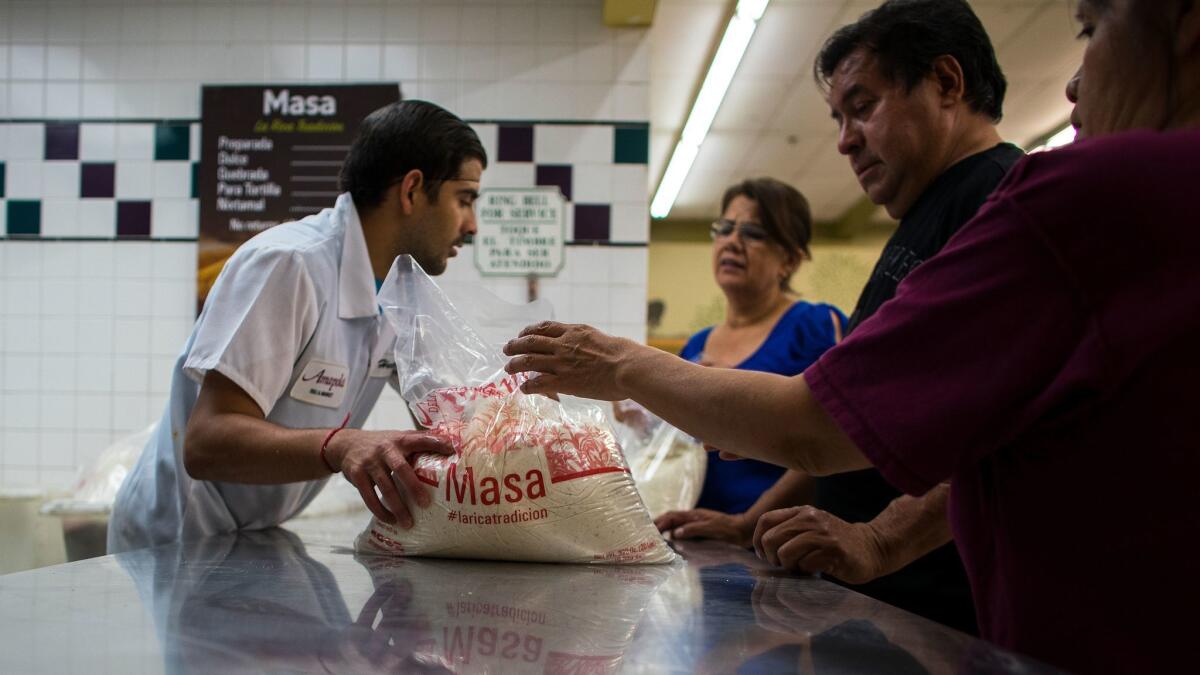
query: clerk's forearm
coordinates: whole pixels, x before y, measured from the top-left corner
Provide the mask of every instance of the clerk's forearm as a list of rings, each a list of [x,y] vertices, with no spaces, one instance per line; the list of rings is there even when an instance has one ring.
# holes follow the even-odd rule
[[[947,517],[947,508],[950,489],[948,483],[941,483],[919,498],[905,495],[895,500],[869,524],[875,532],[882,549],[883,559],[882,575],[893,573],[952,540],[952,536]]]
[[[703,367],[650,347],[639,346],[631,348],[617,369],[617,383],[627,396],[640,403],[673,425],[724,451],[804,471],[812,475],[826,475],[870,466],[863,456],[818,405],[801,376],[787,377],[761,372]]]
[[[236,413],[218,413],[204,416],[203,420],[189,421],[184,444],[185,469],[194,479],[255,484],[279,484],[329,477],[330,473],[320,458],[319,449],[330,429],[288,429],[254,416]]]
[[[766,512],[778,509],[808,504],[812,502],[814,495],[815,484],[811,476],[804,472],[789,468],[744,514],[751,524],[756,523],[758,518]]]

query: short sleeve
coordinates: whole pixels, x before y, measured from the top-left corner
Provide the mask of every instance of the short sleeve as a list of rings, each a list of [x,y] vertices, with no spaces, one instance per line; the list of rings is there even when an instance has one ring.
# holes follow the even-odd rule
[[[188,377],[200,383],[208,371],[215,370],[226,376],[253,398],[266,416],[286,390],[299,354],[315,330],[319,315],[318,298],[301,254],[290,250],[260,248],[240,251],[229,260],[207,299],[183,368]]]
[[[939,253],[916,269],[901,284],[895,297],[804,373],[817,401],[893,485],[918,495],[1012,441],[1083,386],[1100,365],[1096,354],[1088,349],[1088,315],[1070,276],[1046,239],[1012,200],[994,200]]]

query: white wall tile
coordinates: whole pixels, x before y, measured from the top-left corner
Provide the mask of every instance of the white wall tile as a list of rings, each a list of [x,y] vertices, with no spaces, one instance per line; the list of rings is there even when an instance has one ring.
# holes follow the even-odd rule
[[[154,124],[134,124],[126,123],[116,125],[116,159],[151,160],[154,155]]]
[[[10,48],[9,65],[11,78],[19,80],[39,80],[46,76],[46,47],[42,44],[13,44]]]
[[[117,279],[132,279],[136,280],[147,279],[151,278],[153,252],[155,244],[147,242],[121,242],[114,246],[114,272]],[[119,296],[124,290],[118,286],[117,291]],[[148,300],[149,294],[148,289],[143,298]],[[142,289],[136,289],[135,294]]]
[[[464,82],[486,82],[493,83],[497,78],[499,70],[498,65],[498,48],[492,44],[483,45],[466,45],[461,47],[459,53],[459,69],[458,78]]]
[[[305,39],[307,28],[307,12],[289,0],[279,0],[273,5],[270,17],[270,38],[274,41],[301,41]]]
[[[459,94],[459,84],[451,79],[450,81],[436,81],[423,83],[421,98],[452,111],[460,109]]]
[[[351,42],[376,42],[381,39],[384,22],[384,10],[382,6],[374,5],[366,6],[351,6],[347,8],[346,19],[346,41]]]
[[[648,170],[646,165],[642,164],[612,164],[614,201],[639,202],[648,202],[650,197],[650,187],[648,181]]]
[[[106,354],[86,354],[79,357],[79,368],[76,375],[78,391],[84,393],[93,393],[111,396],[113,389],[113,356]]]
[[[91,80],[111,80],[116,79],[118,72],[119,54],[117,45],[105,43],[103,44],[87,44],[83,46],[81,66],[83,79]]]
[[[131,394],[113,394],[113,432],[119,434],[129,434],[142,429],[158,416],[149,411],[149,397],[145,395]],[[144,383],[143,388],[147,387]]]
[[[41,225],[41,237],[68,237],[77,236],[79,229],[78,224],[80,200],[76,198],[47,198],[42,200]],[[78,185],[74,190],[78,193]],[[47,249],[48,254],[51,249]]]
[[[43,186],[43,176],[44,162],[18,160],[6,162],[6,198],[11,199],[35,199],[41,197]]]
[[[81,108],[82,88],[80,84],[73,82],[51,82],[46,85],[45,92],[45,113],[47,117],[69,119],[80,117]]]
[[[80,193],[80,164],[76,161],[47,161],[42,166],[42,197],[54,198],[77,197]]]
[[[145,200],[153,197],[155,188],[155,163],[148,160],[122,160],[117,163],[115,179],[115,195],[117,199],[132,200]]]
[[[40,160],[44,157],[44,124],[10,124],[8,128],[8,141],[7,160],[23,159]],[[11,165],[8,170],[8,181],[12,178],[12,170]]]
[[[603,284],[573,284],[572,289],[572,301],[574,316],[574,321],[595,325],[605,324],[610,321],[609,288]]]
[[[111,307],[106,314],[101,316],[91,316],[81,315],[78,321],[77,345],[80,355],[80,368],[85,369],[91,367],[98,357],[102,360],[109,359],[113,350],[113,320],[111,316],[112,312]]]
[[[648,249],[645,247],[615,248],[609,257],[610,271],[610,279],[615,280],[619,283],[624,282],[633,283],[637,285],[645,286],[648,272]]]
[[[537,55],[538,65],[537,78],[544,82],[569,82],[574,79],[576,67],[576,49],[575,45],[553,44],[538,44],[537,49]]]
[[[150,359],[150,392],[154,394],[165,394],[169,393],[172,381],[174,368],[177,359],[170,356],[155,356]]]
[[[492,124],[471,124],[472,127],[484,148],[489,160],[489,166],[494,164],[497,160],[498,125]],[[464,99],[466,96],[466,90],[470,88],[464,84]]]
[[[308,26],[308,37],[310,41],[341,42],[345,35],[345,8],[339,5],[327,6],[314,5],[309,7]]]
[[[647,242],[649,238],[649,219],[648,206],[644,203],[616,203],[612,205],[610,240],[620,242]]]
[[[144,81],[136,82],[121,82],[117,84],[117,116],[128,118],[147,118],[154,117],[157,103],[157,87],[154,82]]]
[[[40,314],[44,317],[69,317],[73,319],[79,315],[79,286],[81,282],[75,277],[70,278],[50,278],[43,280],[40,284],[41,309]],[[61,243],[54,248],[69,248],[73,246],[68,243]]]
[[[234,39],[240,41],[258,41],[268,34],[270,7],[264,5],[245,3],[237,3],[233,9],[233,29],[232,34]],[[297,8],[291,11],[304,11]]]
[[[526,11],[517,8],[501,6],[499,13],[496,34],[501,43],[518,44],[534,44],[538,41],[537,30],[537,20]]]
[[[149,379],[149,359],[144,355],[138,356],[114,356],[113,361],[113,391],[119,394],[144,394],[148,391]],[[145,413],[144,409],[138,414],[138,418],[143,417]],[[120,403],[114,400],[114,408],[119,407]],[[116,424],[114,420],[114,427],[125,426]],[[141,406],[145,406],[144,399]]]
[[[39,295],[37,291],[39,282],[12,278],[4,280],[6,322],[15,316],[26,315],[34,316],[40,313]]]
[[[576,17],[577,8],[558,4],[551,4],[539,6],[536,13],[538,36],[539,41],[544,44],[549,43],[574,44],[576,40]]]
[[[36,352],[26,353],[10,353],[5,354],[3,358],[4,371],[3,375],[4,391],[9,392],[37,392],[39,385],[39,365],[40,359]]]
[[[150,353],[159,356],[175,356],[179,355],[194,325],[194,318],[165,319],[156,317],[151,323],[151,346]]]
[[[646,315],[646,291],[644,287],[616,287],[610,289],[610,319],[617,324],[624,323],[628,324],[633,323],[644,322]]]
[[[121,38],[123,42],[152,39],[157,33],[158,27],[158,6],[128,6],[123,8],[120,13],[121,17]]]
[[[225,55],[226,71],[242,81],[257,82],[266,77],[267,68],[266,63],[266,46],[261,44],[235,44],[229,46]]]
[[[159,21],[157,32],[159,38],[169,43],[176,44],[194,41],[196,36],[195,29],[195,8],[189,5],[179,4],[170,4],[159,8],[158,17]]]
[[[421,39],[420,7],[415,4],[405,5],[394,3],[389,3],[385,6],[384,33],[386,39],[399,42],[415,42]]]
[[[115,200],[109,199],[81,199],[78,208],[78,235],[86,237],[110,238],[116,235],[115,218]],[[111,266],[111,260],[104,255],[98,255],[89,260],[89,269],[96,264],[107,264]]]
[[[424,80],[438,80],[455,81],[459,74],[458,63],[459,49],[456,45],[431,44],[433,45],[422,45],[421,52],[421,66],[420,77]]]
[[[535,185],[535,172],[534,165],[528,163],[504,162],[493,161],[484,172],[481,179],[481,188],[498,187],[530,187]]]
[[[120,39],[121,15],[113,11],[111,6],[89,4],[86,10],[83,28],[83,37],[86,42],[94,42],[117,43]]]
[[[93,350],[111,352],[111,325],[95,323],[93,318],[103,318],[106,323],[115,311],[114,282],[98,279],[93,279],[81,284],[79,288],[79,302],[81,322],[79,346],[82,352],[89,353]]]
[[[307,48],[307,77],[312,80],[325,81],[339,81],[343,79],[343,45],[312,45]]]
[[[530,81],[535,79],[538,73],[536,53],[536,48],[528,44],[503,44],[498,47],[498,79],[503,80],[519,80]]]
[[[45,87],[43,83],[31,81],[12,81],[8,88],[9,106],[10,115],[14,118],[41,118],[45,113]]]
[[[159,84],[156,89],[156,105],[157,117],[164,118],[191,118],[198,117],[200,113],[199,97],[200,93],[198,87],[191,83],[164,83]]]
[[[585,284],[600,284],[609,280],[608,252],[603,247],[595,246],[572,246],[566,248],[566,255],[565,266],[570,268],[571,279],[574,283]]]
[[[79,45],[67,44],[60,45],[52,44],[47,46],[46,59],[46,75],[48,79],[56,79],[77,80],[82,76],[82,50]]]
[[[157,55],[155,45],[146,43],[124,43],[119,46],[118,53],[118,66],[117,75],[118,79],[128,81],[145,80],[154,77],[155,62]]]
[[[613,201],[612,185],[613,181],[611,168],[610,164],[579,163],[574,166],[573,185],[573,200],[577,203],[608,203]]]
[[[233,31],[234,10],[230,5],[200,5],[196,7],[193,21],[195,30],[195,36],[198,41],[213,41],[224,42],[228,40]],[[285,11],[303,13],[304,9],[292,6]]]
[[[114,314],[118,317],[147,317],[151,315],[150,308],[152,282],[138,279],[117,279],[115,285]]]
[[[10,487],[24,485],[31,486],[36,484],[36,467],[32,470],[32,476],[26,476],[24,472],[14,471],[13,466],[35,467],[39,450],[36,432],[30,431],[13,431],[5,433],[3,437],[4,443],[3,455],[5,467],[5,484]]]
[[[32,242],[8,242],[3,251],[4,257],[4,265],[3,276],[13,279],[23,279],[34,280],[40,277],[42,273],[41,262],[41,254],[44,244],[36,241]]]
[[[4,341],[4,348],[11,354],[35,354],[39,353],[41,346],[40,324],[38,319],[31,317],[27,319],[7,319],[3,327]]]
[[[153,285],[151,303],[151,316],[158,318],[186,318],[194,316],[196,301],[195,283],[181,280],[156,280]],[[145,348],[149,349],[149,323],[146,327],[146,343]]]
[[[198,207],[195,199],[177,199],[155,198],[151,205],[151,235],[156,238],[162,237],[181,238],[196,237],[198,233]],[[195,260],[190,266],[192,277],[195,273]]]
[[[189,199],[191,189],[191,164],[186,161],[155,161],[153,165],[153,198]]]
[[[500,9],[493,5],[477,4],[465,6],[459,17],[459,41],[464,44],[493,44],[497,38],[496,29]]]
[[[305,62],[306,58],[306,50],[303,44],[272,44],[269,49],[267,66],[269,78],[291,81],[304,79],[306,72]]]
[[[384,47],[383,66],[383,72],[385,79],[400,79],[402,88],[406,88],[408,84],[406,80],[414,79],[419,76],[420,68],[420,47],[415,44],[389,44]]]
[[[40,358],[40,370],[39,375],[45,385],[44,390],[63,392],[74,392],[76,388],[76,379],[77,357],[73,354],[68,355],[62,354],[43,354]]]
[[[620,120],[643,120],[648,117],[649,109],[649,85],[645,83],[637,83],[633,84],[618,84],[614,89],[612,118]]]
[[[382,72],[382,47],[377,44],[352,44],[346,46],[345,75],[347,80],[367,80],[380,79]]]
[[[143,318],[118,318],[113,321],[113,332],[114,354],[118,355],[145,356],[149,349],[151,320]]]
[[[37,346],[41,354],[73,355],[77,349],[77,331],[76,320],[72,317],[42,317],[39,321],[38,326],[39,342]],[[53,385],[52,381],[47,381],[46,385]]]
[[[152,247],[151,274],[152,278],[157,280],[162,279],[189,281],[194,284],[196,279],[197,247],[196,243],[157,243]]]
[[[4,405],[3,421],[5,429],[37,429],[40,425],[40,408],[37,395],[30,392],[6,392],[1,399]]]
[[[112,408],[112,400],[108,394],[100,394],[78,393],[76,397],[75,407],[77,428],[81,430],[105,430],[111,428]]]
[[[426,3],[421,6],[420,17],[420,36],[422,41],[427,43],[448,42],[456,42],[458,38],[460,8],[456,6],[447,6],[430,3]]]
[[[55,13],[52,21],[47,24],[47,39],[51,42],[64,42],[79,43],[83,38],[83,30],[84,8],[77,7],[61,7],[55,8]]]
[[[82,87],[82,110],[81,117],[89,119],[95,119],[112,118],[116,116],[117,102],[116,85],[106,82],[85,82]]]

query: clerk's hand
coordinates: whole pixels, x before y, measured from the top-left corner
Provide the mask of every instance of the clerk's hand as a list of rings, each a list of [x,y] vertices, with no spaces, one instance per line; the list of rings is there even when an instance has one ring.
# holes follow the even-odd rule
[[[857,584],[865,583],[880,576],[884,567],[884,554],[877,535],[870,525],[865,523],[848,523],[827,512],[808,506],[771,510],[760,517],[753,536],[753,545],[759,557],[790,572],[812,573],[826,573],[848,583]]]
[[[453,454],[454,450],[448,442],[425,432],[411,431],[370,431],[355,429],[344,429],[332,437],[326,451],[331,465],[358,489],[366,506],[380,520],[407,529],[413,526],[412,515],[400,488],[406,493],[410,501],[425,509],[431,504],[430,488],[418,479],[411,463],[414,456],[424,453]]]
[[[695,539],[710,539],[729,542],[745,548],[751,547],[756,521],[747,518],[746,514],[729,514],[707,509],[693,509],[682,511],[669,511],[655,520],[655,524],[660,532],[669,533],[672,539],[678,540]]]
[[[513,373],[529,372],[537,375],[521,385],[522,392],[551,395],[562,393],[600,400],[614,401],[626,398],[617,384],[618,370],[624,358],[640,349],[650,349],[632,341],[608,335],[590,326],[566,324],[548,321],[527,327],[504,347],[504,354],[513,357],[506,365],[506,372]]]

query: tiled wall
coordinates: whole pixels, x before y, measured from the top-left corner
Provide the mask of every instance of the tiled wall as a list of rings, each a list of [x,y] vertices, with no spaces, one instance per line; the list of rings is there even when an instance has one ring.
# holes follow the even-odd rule
[[[647,253],[647,49],[644,30],[612,30],[601,25],[601,0],[368,2],[210,2],[204,1],[96,2],[0,2],[0,467],[0,487],[63,488],[105,445],[157,419],[165,403],[170,367],[194,320],[196,208],[193,179],[199,144],[199,88],[202,83],[399,81],[405,97],[431,99],[472,121],[493,160],[483,186],[558,185],[570,200],[568,230],[574,239],[561,274],[540,284],[562,319],[592,323],[619,334],[643,339]],[[524,279],[479,278],[468,249],[450,264],[446,279],[479,282],[511,301],[525,298]],[[388,391],[369,423],[380,428],[407,425],[402,403]]]

